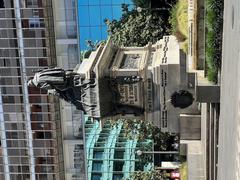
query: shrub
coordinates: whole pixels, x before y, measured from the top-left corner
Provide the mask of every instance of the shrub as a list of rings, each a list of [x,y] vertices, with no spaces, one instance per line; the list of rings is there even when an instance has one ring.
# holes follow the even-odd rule
[[[207,72],[207,76],[210,81],[217,82],[217,76],[218,72],[221,67],[222,49],[222,39],[223,19],[223,0],[216,1],[214,0],[207,0],[206,3],[207,12],[206,15],[206,28],[207,26],[206,33],[206,59],[207,69],[206,67]]]
[[[176,4],[171,10],[171,14],[169,20],[169,21],[171,25],[171,33],[175,35],[179,42],[184,42],[181,44],[181,47],[185,53],[187,53],[188,47],[188,14],[187,9],[188,11],[188,5],[187,0],[179,0]]]

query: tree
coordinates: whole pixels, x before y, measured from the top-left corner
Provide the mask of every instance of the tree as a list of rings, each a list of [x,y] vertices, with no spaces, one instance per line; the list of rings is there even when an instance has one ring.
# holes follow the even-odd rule
[[[151,4],[151,0],[132,0],[132,1],[136,7],[149,8]]]
[[[153,140],[155,149],[160,150],[158,151],[174,150],[170,148],[172,148],[172,144],[174,144],[175,139],[174,141],[175,136],[168,134],[170,133],[165,132],[161,132],[160,128],[159,128],[148,122],[142,121],[144,120],[139,120],[135,119],[135,120],[130,119],[126,119],[124,120],[123,121],[123,127],[125,131],[125,137],[129,138],[130,139],[137,139],[140,141]],[[145,151],[145,149],[141,149],[144,151]]]
[[[176,2],[176,0],[132,0],[132,1],[136,7],[149,8],[172,8],[172,7]]]
[[[137,171],[131,174],[130,177],[131,180],[163,180],[168,179],[166,173],[167,172],[162,172],[155,170],[151,170],[153,171]]]
[[[86,40],[85,42],[88,48],[88,50],[84,50],[80,52],[80,60],[82,60],[86,58],[90,58],[88,57],[90,56],[92,51],[94,51],[101,45],[106,43],[104,40],[100,41],[93,42],[92,40]]]
[[[150,0],[151,2],[151,8],[164,8],[171,9],[173,6],[174,5],[176,4],[177,0]]]
[[[112,38],[113,42],[118,45],[131,46],[144,46],[149,42],[155,43],[155,42],[163,37],[163,35],[167,35],[168,30],[170,26],[168,22],[168,18],[166,18],[158,11],[153,11],[150,9],[144,9],[140,12],[139,12],[135,9],[134,9],[130,11],[128,10],[127,5],[123,5],[122,10],[123,10],[123,14],[120,20],[115,20],[111,21],[106,19],[105,22],[107,24],[108,28],[108,33]]]

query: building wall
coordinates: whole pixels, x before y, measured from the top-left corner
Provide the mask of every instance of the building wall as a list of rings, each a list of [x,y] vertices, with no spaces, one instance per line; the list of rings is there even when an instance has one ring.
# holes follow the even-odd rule
[[[78,0],[79,23],[80,39],[80,49],[83,50],[89,49],[86,45],[86,40],[92,40],[93,42],[97,41],[106,40],[108,36],[107,33],[107,26],[104,22],[104,19],[108,19],[111,20],[115,19],[117,20],[121,18],[122,14],[121,8],[122,4],[128,4],[130,9],[134,8],[134,6],[131,0]]]
[[[70,69],[74,69],[76,65],[80,63],[80,59],[79,57],[80,53],[79,48],[79,40],[77,10],[77,0],[53,0],[53,9],[55,30],[56,44],[57,66],[67,70]],[[82,130],[83,132],[83,124],[82,120],[83,115],[81,111],[77,110],[74,106],[60,99],[61,118],[63,147],[64,162],[65,180],[85,180],[85,156]]]
[[[53,97],[48,97],[46,93],[42,90],[27,87],[27,80],[32,77],[35,71],[49,67],[56,66],[55,41],[52,8],[52,1],[48,0],[1,0],[0,17],[0,95],[0,119],[1,127],[0,136],[1,140],[0,169],[0,177],[4,180],[25,180],[29,179],[34,180],[53,180],[64,179],[63,165],[61,127],[60,122],[60,112],[58,100]]]

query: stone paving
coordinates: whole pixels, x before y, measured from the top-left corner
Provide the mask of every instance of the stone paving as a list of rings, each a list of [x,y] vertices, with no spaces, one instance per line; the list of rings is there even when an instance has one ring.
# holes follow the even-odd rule
[[[224,23],[223,48],[223,59],[221,77],[221,106],[219,126],[219,143],[218,166],[218,180],[240,180],[240,125],[240,0],[225,0]]]

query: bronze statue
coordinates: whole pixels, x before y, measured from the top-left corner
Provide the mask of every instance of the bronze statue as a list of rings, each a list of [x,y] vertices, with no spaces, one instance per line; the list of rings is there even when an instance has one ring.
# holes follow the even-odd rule
[[[38,72],[28,81],[28,85],[31,87],[36,87],[47,90],[48,94],[52,94],[57,96],[64,100],[73,104],[80,110],[84,110],[81,100],[81,86],[85,85],[87,84],[81,84],[81,82],[82,78],[81,78],[80,74],[74,72],[70,70],[66,71],[60,68],[53,68],[51,69],[46,69],[40,72]]]

